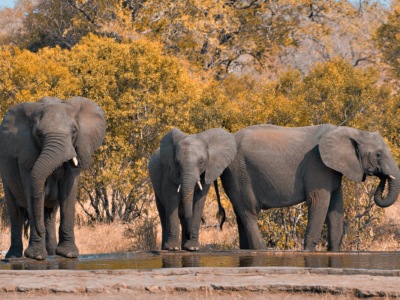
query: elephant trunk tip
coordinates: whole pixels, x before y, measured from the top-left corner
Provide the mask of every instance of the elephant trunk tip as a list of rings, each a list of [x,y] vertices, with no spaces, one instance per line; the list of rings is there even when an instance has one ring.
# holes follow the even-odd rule
[[[378,186],[374,195],[374,200],[377,206],[384,208],[389,206],[393,204],[397,199],[400,192],[400,180],[396,180],[396,178],[392,175],[387,175],[389,176],[385,176],[381,177],[381,180],[379,185]],[[387,180],[389,184],[389,191],[385,198],[382,195],[385,188],[386,182]]]

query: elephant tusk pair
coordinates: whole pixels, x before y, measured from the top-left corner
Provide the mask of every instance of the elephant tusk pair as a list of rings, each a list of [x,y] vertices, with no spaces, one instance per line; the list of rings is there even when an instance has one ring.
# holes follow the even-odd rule
[[[202,190],[202,186],[199,180],[197,183],[200,189],[201,190]],[[177,191],[177,193],[179,193],[181,188],[181,185],[179,185]]]
[[[388,177],[393,180],[397,179],[392,175],[389,175]]]
[[[76,157],[73,157],[72,160],[75,166],[78,166],[78,161]]]

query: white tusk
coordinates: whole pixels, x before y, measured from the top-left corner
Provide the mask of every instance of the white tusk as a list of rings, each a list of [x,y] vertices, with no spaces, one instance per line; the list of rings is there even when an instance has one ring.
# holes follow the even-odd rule
[[[201,190],[202,190],[202,186],[200,182],[200,179],[197,183],[200,189]]]
[[[395,180],[395,177],[392,175],[387,176],[393,180]]]
[[[177,191],[178,194],[180,191],[181,185],[179,185]]]
[[[76,157],[73,157],[72,159],[75,166],[78,166],[78,161]]]

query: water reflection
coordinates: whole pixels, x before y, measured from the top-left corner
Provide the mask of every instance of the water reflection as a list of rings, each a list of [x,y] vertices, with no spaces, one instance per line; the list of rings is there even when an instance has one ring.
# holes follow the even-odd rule
[[[109,269],[146,269],[169,268],[202,267],[298,267],[325,268],[354,268],[377,269],[400,269],[400,253],[371,253],[363,254],[353,253],[319,254],[307,252],[266,252],[256,255],[250,252],[246,255],[244,251],[217,252],[197,253],[193,254],[186,252],[177,253],[149,251],[150,252],[132,252],[115,254],[93,255],[85,255],[81,256],[76,259],[67,259],[59,257],[51,257],[44,261],[37,261],[29,259],[20,259],[0,260],[0,270],[50,270],[55,269],[78,270]]]

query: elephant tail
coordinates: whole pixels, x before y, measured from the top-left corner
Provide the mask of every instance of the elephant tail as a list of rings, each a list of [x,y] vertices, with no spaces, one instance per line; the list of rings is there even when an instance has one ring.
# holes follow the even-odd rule
[[[25,210],[23,218],[24,218],[23,227],[23,231],[25,239],[29,240],[29,217],[28,212],[29,211]]]
[[[214,181],[214,186],[217,198],[218,206],[219,210],[217,215],[221,217],[220,228],[222,230],[223,223],[225,222],[226,216],[225,210],[222,205],[220,199],[219,191],[218,186],[218,179]]]

